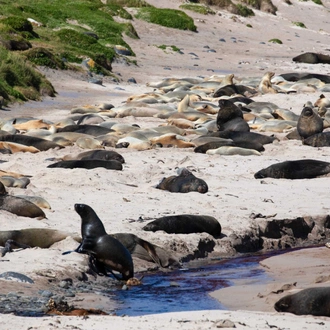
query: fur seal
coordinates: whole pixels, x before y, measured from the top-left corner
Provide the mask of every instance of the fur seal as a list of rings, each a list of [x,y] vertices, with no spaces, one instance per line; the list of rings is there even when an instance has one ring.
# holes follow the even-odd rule
[[[117,152],[112,150],[89,150],[91,151],[87,151],[77,154],[79,155],[73,155],[69,154],[65,156],[64,156],[62,160],[86,160],[90,159],[107,160],[105,161],[111,160],[115,160],[121,163],[125,163],[125,160],[123,156]]]
[[[132,256],[141,259],[148,261],[153,262],[164,268],[171,267],[179,267],[180,265],[179,261],[174,257],[166,251],[160,247],[140,238],[140,237],[130,233],[116,233],[110,235],[118,240],[128,249]]]
[[[312,288],[304,289],[296,293],[285,296],[276,302],[274,306],[275,310],[279,312],[285,312],[292,313],[298,315],[306,315],[323,316],[330,317],[330,287],[314,287]]]
[[[310,107],[304,107],[301,113],[297,123],[297,130],[302,139],[305,139],[315,134],[321,133],[323,130],[323,119]]]
[[[169,234],[186,234],[206,232],[213,236],[218,237],[221,233],[221,226],[217,219],[213,217],[205,215],[196,215],[182,214],[180,215],[166,216],[158,218],[150,222],[142,228],[143,230],[156,232],[162,230]]]
[[[47,166],[49,168],[70,168],[68,169],[79,168],[92,169],[100,167],[102,167],[106,169],[118,170],[122,170],[122,163],[118,161],[114,160],[110,160],[88,159],[83,159],[81,160],[66,160],[57,162]]]
[[[330,56],[322,54],[310,52],[305,52],[307,53],[304,53],[294,57],[292,60],[295,62],[306,63],[311,64],[315,64],[322,63],[329,64],[330,62]]]
[[[242,110],[232,102],[230,100],[222,99],[219,102],[219,106],[220,108],[218,113],[216,123],[217,121],[217,126],[219,131],[227,131],[225,130],[234,131],[251,131],[249,126],[244,119]]]
[[[196,177],[187,169],[183,168],[181,172],[178,176],[172,176],[162,179],[160,183],[156,187],[157,189],[166,190],[173,192],[187,193],[189,192],[196,191],[200,193],[206,193],[208,190],[208,186],[205,181]]]
[[[303,144],[315,147],[329,147],[330,145],[330,132],[324,132],[316,134],[315,134],[303,140]]]
[[[41,151],[45,151],[49,149],[58,148],[62,148],[64,147],[52,141],[50,141],[40,138],[32,136],[13,134],[15,135],[10,134],[12,135],[4,135],[0,136],[0,141],[17,143],[20,144],[27,146],[31,146]]]
[[[6,247],[8,241],[11,241],[12,244],[17,246],[21,245],[25,245],[28,247],[33,247],[48,248],[52,245],[57,242],[65,239],[66,237],[71,236],[75,240],[80,243],[82,238],[75,234],[48,228],[26,228],[28,229],[14,230],[4,231],[0,231],[0,246]],[[1,251],[3,255],[11,250],[5,250]]]
[[[302,159],[304,160],[287,161],[279,163],[274,164],[255,173],[254,177],[257,179],[260,179],[268,177],[280,179],[280,178],[291,179],[309,179],[313,178],[330,173],[330,163],[322,161],[310,159]]]
[[[76,250],[76,252],[89,255],[89,263],[92,270],[97,274],[101,276],[108,276],[110,272],[117,279],[121,279],[112,271],[117,271],[122,274],[122,279],[127,280],[134,276],[134,270],[132,258],[130,253],[126,247],[116,239],[110,235],[107,234],[103,224],[93,209],[89,206],[85,204],[74,204],[75,211],[81,216],[81,231],[82,241]]]
[[[216,131],[218,132],[213,132],[208,135],[209,136],[224,138],[234,140],[235,144],[241,142],[248,141],[252,143],[259,143],[263,145],[273,143],[273,141],[278,139],[274,136],[270,136],[255,132],[251,132],[227,131]]]

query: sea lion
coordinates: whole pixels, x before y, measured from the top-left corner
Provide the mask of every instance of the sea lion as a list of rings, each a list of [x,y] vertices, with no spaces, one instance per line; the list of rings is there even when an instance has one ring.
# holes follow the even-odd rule
[[[213,97],[215,98],[223,96],[231,96],[235,94],[240,94],[248,97],[256,94],[257,93],[256,89],[247,86],[241,85],[229,84],[231,85],[226,85],[220,88],[214,92]]]
[[[24,177],[16,178],[11,176],[7,176],[3,175],[4,176],[0,176],[0,182],[7,187],[23,188],[24,189],[30,184],[30,180],[28,177]]]
[[[316,134],[315,134],[303,140],[303,144],[315,147],[329,147],[330,145],[330,132],[324,132]]]
[[[297,123],[297,130],[302,139],[305,139],[315,134],[321,133],[323,130],[323,120],[316,112],[315,113],[311,107],[304,107],[301,113]]]
[[[169,234],[185,234],[206,232],[213,236],[218,237],[221,233],[221,226],[217,219],[213,217],[205,215],[196,215],[182,214],[180,215],[166,216],[158,218],[150,222],[141,229],[147,231],[151,231],[155,232],[160,230],[164,231]]]
[[[101,276],[108,276],[110,272],[117,279],[119,279],[117,275],[112,272],[117,271],[122,274],[122,279],[127,280],[134,276],[134,270],[132,258],[130,253],[126,247],[116,239],[106,233],[103,223],[92,208],[85,204],[74,204],[75,211],[81,216],[81,231],[82,241],[76,250],[76,252],[89,255],[89,262],[91,269]]]
[[[208,150],[217,149],[221,147],[235,147],[249,149],[253,149],[259,152],[260,152],[265,150],[262,144],[257,142],[249,141],[238,141],[236,142],[229,140],[225,141],[216,141],[207,143],[203,145],[199,146],[194,149],[194,152],[205,153],[207,153]]]
[[[241,109],[229,100],[221,99],[219,102],[219,106],[220,108],[217,117],[217,126],[219,131],[250,131],[250,128],[243,118],[243,113]]]
[[[228,131],[216,131],[218,132],[213,132],[208,134],[208,136],[218,137],[232,140],[236,143],[238,142],[249,141],[255,143],[259,143],[263,145],[273,143],[273,142],[278,139],[274,136],[270,136],[262,134],[255,132],[248,132]]]
[[[23,144],[17,143],[12,142],[0,141],[0,149],[5,149],[10,150],[11,155],[12,154],[14,153],[23,152],[38,153],[40,150],[32,146],[27,146]]]
[[[85,160],[89,159],[110,160],[115,160],[120,162],[121,163],[125,163],[125,160],[123,156],[117,152],[112,150],[89,150],[91,151],[87,151],[77,154],[79,155],[73,155],[69,154],[63,157],[62,160]]]
[[[260,82],[258,87],[259,91],[263,94],[270,93],[277,93],[277,90],[272,87],[272,83],[271,81],[272,77],[276,74],[273,72],[268,72],[266,73],[265,73]]]
[[[292,313],[298,315],[306,315],[323,316],[330,317],[330,287],[314,287],[312,288],[304,289],[296,293],[285,296],[276,302],[274,306],[275,310],[279,312],[285,312]]]
[[[103,147],[101,142],[95,138],[88,136],[86,137],[81,137],[76,140],[76,145],[81,148],[84,149],[101,149],[105,148]]]
[[[17,215],[25,217],[37,218],[39,220],[47,217],[45,214],[38,206],[31,202],[25,199],[18,197],[8,195],[4,185],[0,181],[0,210],[4,210]]]
[[[172,176],[162,179],[160,183],[156,187],[157,189],[166,190],[171,192],[175,192],[186,193],[194,191],[201,193],[206,193],[208,190],[208,186],[205,181],[196,177],[187,169],[183,168],[178,176]]]
[[[181,265],[178,260],[166,251],[160,247],[140,238],[134,234],[126,233],[117,233],[110,235],[118,240],[128,249],[132,256],[141,259],[148,261],[153,262],[164,268],[171,267],[177,267]]]
[[[294,57],[292,60],[295,62],[306,63],[311,64],[315,64],[322,63],[329,64],[330,62],[330,56],[322,54],[310,52],[305,52],[307,53],[304,53]]]
[[[33,147],[41,151],[45,151],[49,149],[59,148],[63,148],[62,146],[52,141],[50,141],[37,137],[32,136],[15,134],[14,135],[10,134],[12,135],[4,135],[0,136],[0,141],[12,142],[24,145]]]
[[[84,159],[80,160],[66,160],[57,162],[47,166],[47,168],[66,168],[70,169],[77,168],[94,169],[95,168],[102,167],[106,169],[117,170],[122,170],[122,163],[118,161],[114,160],[108,160],[90,159],[82,160]]]
[[[186,140],[185,138],[179,135],[171,133],[167,133],[159,136],[158,137],[154,137],[149,139],[152,144],[152,145],[159,144],[163,146],[175,146],[179,148],[186,148],[195,147],[195,144]]]
[[[211,155],[216,155],[214,154],[223,155],[237,155],[246,156],[255,155],[259,156],[261,155],[260,152],[254,149],[243,148],[234,146],[223,146],[216,149],[211,149],[206,152],[206,154]]]
[[[279,163],[274,164],[255,173],[254,177],[257,179],[260,179],[268,177],[280,179],[280,178],[291,179],[309,179],[313,178],[330,173],[330,163],[322,161],[310,159],[302,159],[304,160],[287,161]]]
[[[28,229],[14,230],[4,231],[0,231],[0,245],[5,247],[7,242],[10,241],[14,242],[13,245],[25,245],[32,248],[33,247],[48,248],[52,245],[57,242],[65,239],[66,237],[71,236],[75,240],[80,243],[81,239],[79,235],[53,229],[45,228],[26,228]],[[2,253],[3,255],[8,252],[8,250],[3,250]]]

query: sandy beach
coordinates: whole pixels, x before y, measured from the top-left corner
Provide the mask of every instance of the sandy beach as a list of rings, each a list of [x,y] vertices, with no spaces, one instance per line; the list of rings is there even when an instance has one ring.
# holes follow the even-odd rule
[[[251,328],[256,329],[330,329],[330,320],[325,317],[301,316],[276,312],[273,306],[276,301],[285,295],[307,287],[329,286],[329,249],[323,246],[330,234],[325,224],[329,209],[329,176],[299,180],[273,179],[256,180],[253,175],[259,170],[277,162],[307,158],[328,161],[330,154],[330,148],[314,148],[302,144],[300,140],[288,140],[284,137],[295,128],[288,128],[281,132],[267,131],[262,133],[276,136],[278,140],[266,145],[260,156],[225,156],[194,153],[193,148],[152,148],[141,151],[129,148],[116,149],[125,159],[122,172],[100,168],[91,170],[77,169],[47,168],[52,159],[77,154],[85,150],[76,145],[34,153],[1,154],[1,170],[14,172],[31,176],[29,185],[25,189],[10,187],[6,190],[12,195],[42,196],[52,207],[45,210],[46,218],[41,220],[18,216],[1,210],[1,230],[19,230],[27,228],[44,228],[61,230],[80,236],[81,219],[74,209],[74,203],[83,203],[92,207],[101,219],[108,233],[132,233],[162,248],[180,260],[234,257],[240,250],[253,253],[257,244],[264,251],[284,247],[320,244],[320,247],[289,252],[263,260],[259,265],[272,279],[271,283],[261,284],[240,279],[234,286],[209,293],[229,310],[167,313],[134,317],[102,316],[74,317],[70,316],[34,317],[24,318],[8,314],[0,314],[0,321],[6,329],[103,329],[109,326],[119,329],[208,329],[221,326],[222,320],[230,320],[239,329]],[[70,117],[72,108],[88,106],[93,107],[106,103],[118,108],[126,104],[129,97],[158,91],[152,84],[167,78],[209,78],[214,75],[222,77],[233,72],[236,84],[261,79],[266,72],[275,72],[275,76],[289,72],[330,73],[329,64],[308,64],[292,62],[293,57],[305,52],[328,53],[329,23],[329,1],[323,1],[323,7],[309,2],[294,1],[289,5],[282,1],[273,1],[278,9],[276,16],[255,10],[255,16],[248,18],[238,17],[221,10],[214,15],[202,15],[187,11],[194,19],[198,32],[172,30],[134,19],[133,24],[140,38],[136,40],[126,39],[136,55],[137,66],[129,63],[123,58],[113,63],[113,73],[120,79],[117,83],[110,77],[104,77],[102,85],[88,83],[87,73],[76,74],[44,68],[39,68],[53,84],[57,92],[56,97],[23,104],[11,104],[0,111],[1,121],[31,117],[55,123]],[[50,278],[54,279],[53,285],[66,278],[76,281],[88,269],[86,256],[75,253],[62,256],[62,252],[75,249],[78,243],[71,236],[47,249],[35,248],[8,253],[1,261],[1,273],[12,271],[27,275],[36,282],[32,285],[0,279],[2,295],[17,291],[27,296],[48,288]],[[142,227],[149,221],[162,216],[186,213],[213,216],[221,223],[222,237],[217,239],[207,233],[189,234],[171,234],[143,231]],[[259,229],[268,221],[275,220],[296,219],[300,217],[316,224],[304,240],[286,234],[276,240],[266,239],[260,244]],[[208,191],[205,195],[195,192],[180,194],[155,189],[161,178],[176,174],[177,169],[184,167],[208,183]],[[315,102],[321,93],[318,85],[309,90],[292,93],[262,94],[253,97],[254,101],[271,102],[298,115],[307,102]],[[107,119],[117,123],[130,125],[135,124],[145,129],[168,125],[166,119],[151,117],[124,116]],[[105,306],[112,302],[95,294],[77,303],[78,307],[91,308],[99,298]],[[155,264],[134,258],[134,265],[137,276],[147,270],[157,268]],[[182,1],[154,1],[147,2],[159,7],[178,8]],[[161,44],[178,46],[182,53],[157,48]],[[199,136],[193,129],[186,129],[185,138],[190,141]],[[280,38],[284,44],[275,44],[267,41],[274,38]],[[298,28],[293,21],[305,22],[306,28]],[[137,83],[129,83],[128,78],[134,78]],[[330,97],[330,92],[322,92],[326,97]],[[176,108],[179,102],[169,103]],[[148,109],[156,106],[149,104]]]

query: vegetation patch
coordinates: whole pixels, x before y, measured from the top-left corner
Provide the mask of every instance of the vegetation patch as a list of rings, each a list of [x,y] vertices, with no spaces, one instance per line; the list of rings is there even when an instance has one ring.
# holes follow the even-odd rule
[[[164,45],[155,46],[165,51],[169,48],[171,50],[175,52],[179,52],[180,50],[181,49],[174,45],[166,45],[162,44]]]
[[[236,7],[237,7],[238,13],[237,14],[244,17],[254,16],[255,15],[252,9],[249,8],[243,5],[239,4],[237,4]]]
[[[9,51],[3,47],[0,47],[0,95],[6,99],[12,101],[16,99],[22,100],[26,100],[30,99],[35,100],[39,100],[41,95],[55,96],[55,90],[51,83],[41,74],[27,61],[24,61],[21,55]]]
[[[274,38],[275,39],[270,39],[268,42],[279,44],[283,44],[283,43],[280,39]]]
[[[305,24],[301,22],[292,22],[293,24],[297,26],[302,28],[306,28]]]
[[[195,32],[197,29],[194,23],[193,19],[183,12],[179,10],[171,9],[163,9],[152,7],[146,7],[144,8],[140,8],[137,13],[135,17],[146,21],[152,23],[167,27],[179,29],[184,30],[190,30]]]
[[[210,8],[210,7],[202,5],[190,4],[189,4],[185,3],[187,4],[183,4],[178,7],[184,10],[188,10],[205,15],[211,14],[214,15],[215,13],[215,11]]]

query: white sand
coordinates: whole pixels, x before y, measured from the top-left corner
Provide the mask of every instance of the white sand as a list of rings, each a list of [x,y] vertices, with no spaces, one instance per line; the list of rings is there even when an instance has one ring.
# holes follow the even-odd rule
[[[131,232],[168,250],[173,242],[180,247],[179,255],[196,251],[200,237],[206,238],[208,234],[179,235],[145,232],[141,229],[144,224],[133,221],[141,217],[147,220],[165,215],[182,213],[207,214],[216,217],[221,224],[223,235],[247,232],[254,222],[249,217],[251,213],[276,214],[276,219],[291,218],[307,215],[326,215],[329,211],[329,177],[310,180],[266,180],[266,185],[253,178],[255,172],[276,162],[305,158],[329,160],[330,149],[303,146],[300,141],[282,141],[266,146],[262,156],[224,156],[197,154],[191,149],[168,148],[147,150],[142,152],[126,149],[118,150],[126,159],[123,171],[49,169],[47,158],[83,151],[76,146],[32,154],[1,155],[1,159],[9,161],[0,165],[1,169],[32,175],[31,182],[26,190],[8,188],[11,194],[41,195],[50,203],[52,210],[46,210],[47,219],[41,221],[16,216],[2,210],[1,230],[41,227],[59,229],[80,234],[80,218],[73,208],[75,203],[84,203],[93,207],[103,222],[108,232]],[[193,77],[232,73],[237,77],[261,77],[266,71],[273,71],[277,74],[296,71],[329,74],[328,65],[295,64],[290,59],[302,52],[326,52],[330,32],[327,20],[329,1],[323,1],[325,8],[309,2],[292,1],[292,6],[276,0],[277,16],[255,11],[256,17],[231,19],[233,15],[223,11],[213,17],[189,13],[196,21],[199,33],[171,30],[134,20],[133,24],[140,36],[139,40],[127,40],[137,56],[138,67],[119,63],[113,64],[113,72],[121,75],[123,82],[117,85],[105,79],[104,86],[90,84],[78,77],[51,70],[46,70],[58,93],[57,98],[8,107],[9,112],[1,112],[1,118],[22,117],[27,115],[57,121],[69,115],[69,110],[75,106],[100,104],[105,102],[120,106],[129,96],[152,91],[145,83],[158,81],[165,77]],[[229,319],[239,328],[269,329],[273,325],[287,329],[326,329],[330,324],[326,318],[275,313],[272,307],[278,296],[255,298],[259,292],[265,297],[270,287],[228,288],[235,299],[228,299],[228,308],[236,311],[207,311],[163,314],[139,317],[90,317],[85,320],[79,317],[62,317],[22,318],[11,315],[0,315],[0,321],[7,329],[69,329],[76,327],[83,329],[103,329],[109,326],[118,329],[140,328],[147,329],[196,329],[213,328],[218,320]],[[61,252],[74,248],[76,243],[69,239],[47,250],[36,248],[5,255],[6,262],[1,262],[1,272],[14,271],[26,274],[35,279],[39,286],[44,286],[49,275],[59,278],[76,275],[86,269],[86,257],[76,254],[62,256]],[[202,195],[197,193],[173,194],[153,188],[163,176],[174,175],[176,167],[187,167],[209,184],[209,193]],[[307,101],[315,102],[319,93],[261,95],[254,99],[276,103],[280,107],[290,109],[299,114]],[[298,281],[297,287],[311,286],[317,274],[313,268],[307,280],[299,277],[299,282],[288,268],[278,269],[283,257],[278,260],[270,269],[276,285]],[[114,121],[138,124],[142,127],[151,127],[163,124],[163,119],[126,117]],[[229,240],[220,239],[214,249],[214,254],[232,254]],[[184,54],[168,53],[156,47],[161,44],[174,45],[182,49]],[[156,1],[148,1],[156,5],[177,8],[181,1]],[[11,282],[1,280],[2,292],[16,291],[18,287]],[[246,295],[254,300],[262,299],[252,308],[241,297]],[[267,43],[272,37],[283,40],[283,45]],[[293,21],[302,21],[308,29],[294,27]],[[288,278],[276,278],[279,269],[282,275],[288,270]],[[125,83],[131,76],[137,80],[137,85]],[[227,297],[219,293],[218,299],[225,305]],[[216,53],[205,52],[205,45],[216,50]],[[254,28],[245,27],[249,22]],[[299,265],[305,265],[305,261],[299,261]],[[198,60],[189,52],[198,55]],[[227,42],[219,42],[222,37]],[[312,258],[320,255],[318,251]]]

